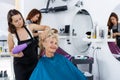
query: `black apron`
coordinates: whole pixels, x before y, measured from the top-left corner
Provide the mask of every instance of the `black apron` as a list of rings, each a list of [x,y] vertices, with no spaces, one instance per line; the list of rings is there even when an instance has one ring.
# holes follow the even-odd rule
[[[31,39],[26,40],[22,41],[20,41],[19,37],[16,31],[16,33],[15,33],[18,40],[18,45],[25,43],[29,41],[33,42],[32,43],[28,45],[26,49],[22,51],[24,55],[24,56],[20,58],[16,57],[14,57],[14,68],[15,76],[15,80],[29,80],[29,78],[36,65],[38,61],[38,55],[36,49],[36,45],[37,47],[36,42],[36,41],[32,36],[26,27],[25,26],[26,31],[27,31],[31,38]]]
[[[117,45],[120,49],[120,36],[116,36],[116,39]],[[113,29],[113,33],[119,32],[118,29],[118,24],[116,29]]]

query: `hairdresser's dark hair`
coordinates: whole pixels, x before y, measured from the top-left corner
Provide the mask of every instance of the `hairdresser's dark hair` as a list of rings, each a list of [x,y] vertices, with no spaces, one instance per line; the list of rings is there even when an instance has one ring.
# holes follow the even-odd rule
[[[40,24],[42,16],[40,11],[37,9],[32,9],[29,13],[26,19],[27,20],[31,20],[31,17],[32,19],[35,15],[39,14],[40,15],[37,21],[33,23],[38,24]]]
[[[22,15],[19,11],[15,9],[11,9],[11,11],[10,9],[7,15],[8,25],[8,31],[12,33],[15,33],[16,32],[16,28],[12,23],[12,17],[15,15],[21,14],[19,15],[22,17],[23,21],[23,26],[21,27],[25,27],[25,23],[24,19]]]

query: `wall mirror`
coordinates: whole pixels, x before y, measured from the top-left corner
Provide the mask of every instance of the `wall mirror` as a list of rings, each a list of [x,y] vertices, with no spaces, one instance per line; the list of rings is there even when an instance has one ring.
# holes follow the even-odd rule
[[[115,28],[117,28],[116,30],[119,31],[120,31],[119,27],[120,25],[120,4],[115,7],[110,15],[114,12],[115,14],[112,15],[112,17],[109,17],[111,22],[113,21],[111,21],[113,17],[115,20],[116,20],[116,14],[118,17],[118,21],[116,21],[118,23],[118,29],[117,27],[117,26],[113,26],[111,30],[109,28],[110,32],[109,30],[109,35],[110,35],[111,32],[111,35],[115,32]],[[118,57],[116,58],[120,60],[120,49],[116,43],[116,40],[114,40],[110,42],[108,42],[108,45],[112,54],[116,57]],[[114,28],[114,32],[113,30]],[[113,39],[112,36],[111,37]],[[109,36],[109,37],[110,37],[110,36]]]
[[[86,37],[86,33],[87,31],[91,31],[92,27],[93,27],[93,23],[90,15],[88,11],[83,9],[79,11],[78,11],[74,17],[73,20],[71,29],[72,31],[72,42],[71,42],[73,46],[75,54],[80,55],[86,55],[87,49],[88,51],[89,46],[91,43],[83,41],[84,40],[82,39]]]

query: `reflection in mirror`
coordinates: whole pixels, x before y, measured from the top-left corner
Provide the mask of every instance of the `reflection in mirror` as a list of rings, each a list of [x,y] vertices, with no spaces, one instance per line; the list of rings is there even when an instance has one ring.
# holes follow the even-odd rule
[[[120,11],[117,10],[120,8],[120,5],[116,7],[110,15],[108,21],[107,25],[108,27],[108,37],[109,39],[113,39],[113,41],[109,42],[108,41],[108,45],[112,54],[116,57],[119,58],[120,57],[119,53],[120,55],[120,29],[119,16],[120,14],[118,14]]]
[[[86,37],[86,32],[92,31],[91,30],[93,25],[91,17],[89,13],[85,10],[82,10],[78,11],[76,15],[74,17],[72,24],[72,45],[75,47],[73,47],[75,51],[74,50],[75,54],[80,55],[86,55],[88,49],[91,43],[87,42],[84,42],[83,39],[84,38]]]

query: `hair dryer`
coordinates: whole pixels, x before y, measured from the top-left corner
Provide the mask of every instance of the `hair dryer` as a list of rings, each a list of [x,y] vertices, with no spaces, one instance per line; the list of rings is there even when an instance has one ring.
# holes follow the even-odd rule
[[[16,54],[24,50],[28,45],[32,43],[33,42],[29,42],[25,43],[15,46],[12,51],[13,54]]]

